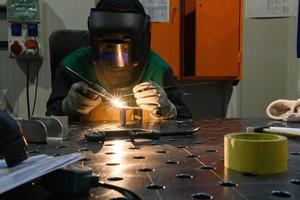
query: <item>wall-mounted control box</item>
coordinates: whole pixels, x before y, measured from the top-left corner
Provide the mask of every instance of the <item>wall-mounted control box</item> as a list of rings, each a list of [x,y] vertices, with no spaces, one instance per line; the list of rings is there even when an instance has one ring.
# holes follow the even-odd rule
[[[41,32],[40,15],[41,9],[40,4],[40,0],[7,0],[7,10],[8,32],[8,41],[9,45],[8,48],[9,54],[11,58],[30,59],[37,58],[41,57],[42,53]]]

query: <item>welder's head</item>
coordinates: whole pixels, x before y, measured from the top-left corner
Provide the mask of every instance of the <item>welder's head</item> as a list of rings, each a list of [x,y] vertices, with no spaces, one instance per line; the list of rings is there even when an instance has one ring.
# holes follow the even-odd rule
[[[97,68],[101,71],[100,78],[102,81],[106,79],[119,79],[110,85],[116,87],[127,87],[135,83],[144,73],[146,66],[146,62],[150,49],[150,42],[151,38],[150,31],[150,17],[145,12],[144,8],[138,0],[100,0],[95,8],[92,9],[88,20],[88,25],[91,41],[92,56]],[[111,82],[114,80],[106,80]]]

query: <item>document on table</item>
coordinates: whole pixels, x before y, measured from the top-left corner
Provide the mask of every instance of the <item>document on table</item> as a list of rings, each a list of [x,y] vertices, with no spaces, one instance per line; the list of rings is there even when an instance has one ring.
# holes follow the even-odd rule
[[[45,155],[38,155],[30,157],[15,167],[7,168],[6,164],[4,160],[0,160],[0,194],[5,192],[32,180],[39,177],[70,164],[75,162],[83,158],[82,154],[77,153],[70,154],[56,157]]]
[[[261,18],[280,17],[284,17],[297,16],[298,12],[298,0],[246,0],[246,12],[245,14],[247,18]]]

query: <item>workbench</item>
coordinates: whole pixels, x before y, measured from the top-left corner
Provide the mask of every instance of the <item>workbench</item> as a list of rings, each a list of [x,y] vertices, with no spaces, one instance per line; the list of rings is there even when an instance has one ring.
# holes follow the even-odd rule
[[[71,125],[69,134],[64,137],[63,141],[53,142],[46,144],[29,144],[30,155],[44,153],[57,156],[69,153],[81,151],[87,158],[76,164],[91,167],[96,175],[100,176],[100,180],[112,184],[129,189],[144,199],[153,200],[213,199],[227,199],[231,200],[240,199],[300,199],[300,139],[292,138],[288,140],[289,155],[287,172],[274,175],[261,175],[237,172],[224,168],[224,141],[223,136],[228,133],[245,131],[248,126],[258,126],[265,125],[271,122],[266,119],[199,119],[186,123],[201,127],[193,136],[165,137],[158,140],[140,140],[132,141],[127,139],[106,141],[102,143],[87,141],[82,134],[87,126],[78,124]],[[41,188],[38,184],[27,184],[4,194],[2,198],[14,199],[18,194],[24,199],[58,199]],[[78,199],[123,199],[119,193],[107,189],[93,188],[88,196],[78,197]],[[165,122],[165,127],[172,126],[177,122]],[[297,127],[299,124],[285,124],[290,127]],[[184,122],[177,123],[186,124]],[[287,197],[279,197],[281,195]]]

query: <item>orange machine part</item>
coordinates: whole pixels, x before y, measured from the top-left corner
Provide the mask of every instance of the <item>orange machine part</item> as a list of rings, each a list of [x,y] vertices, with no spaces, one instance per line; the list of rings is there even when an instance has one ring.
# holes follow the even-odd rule
[[[180,64],[181,60],[180,53],[180,15],[181,11],[180,4],[180,0],[170,0],[170,18],[169,22],[165,23],[155,22],[152,23],[151,32],[152,35],[151,48],[157,53],[171,66],[173,70],[174,76],[179,77],[180,75]]]
[[[196,76],[205,78],[209,77],[216,78],[220,77],[224,78],[241,79],[241,74],[240,66],[241,64],[241,31],[241,10],[242,6],[240,0],[197,0],[196,11]]]

